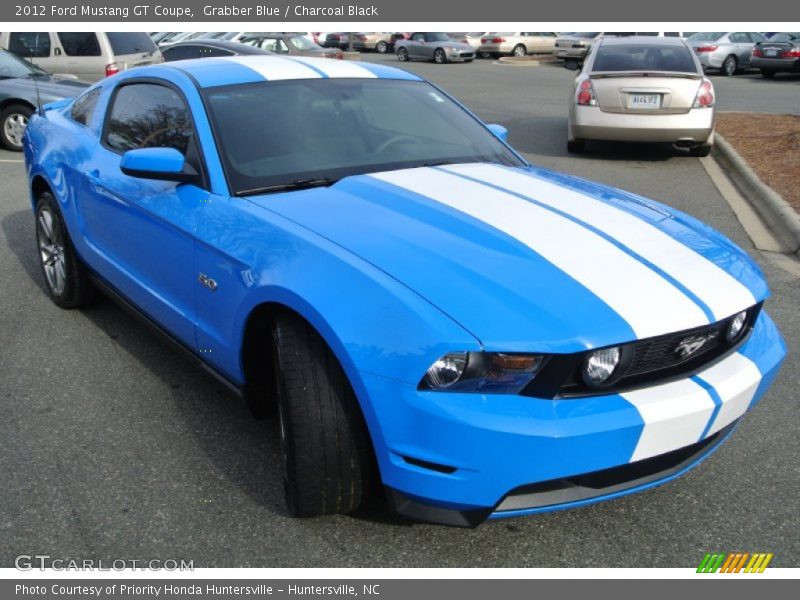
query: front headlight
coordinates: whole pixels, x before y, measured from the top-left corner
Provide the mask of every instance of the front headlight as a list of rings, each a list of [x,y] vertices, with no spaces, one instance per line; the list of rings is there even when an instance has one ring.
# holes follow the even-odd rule
[[[728,325],[726,333],[726,339],[728,343],[734,343],[740,336],[745,327],[745,324],[747,320],[747,311],[742,311],[733,317]]]
[[[422,390],[514,394],[522,390],[537,374],[545,362],[545,356],[538,354],[498,353],[476,352],[454,352],[441,357],[427,371],[419,386]]]
[[[611,383],[620,363],[621,351],[618,346],[595,351],[591,353],[587,356],[583,370],[583,377],[586,384],[592,387],[599,387]]]

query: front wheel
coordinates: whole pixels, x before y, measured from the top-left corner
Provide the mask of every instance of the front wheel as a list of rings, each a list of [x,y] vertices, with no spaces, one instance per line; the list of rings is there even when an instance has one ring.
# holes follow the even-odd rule
[[[721,70],[724,75],[728,77],[735,75],[737,71],[738,65],[736,57],[730,54],[724,61],[722,65]]]
[[[434,51],[434,62],[437,64],[443,64],[447,62],[446,54],[443,49],[439,48]]]
[[[311,517],[329,514],[350,514],[362,507],[372,496],[377,486],[373,452],[367,428],[355,395],[339,363],[324,341],[312,327],[295,315],[288,313],[277,318],[273,326],[274,359],[278,390],[281,456],[283,465],[286,502],[291,514],[298,517]]]
[[[6,149],[18,152],[22,150],[22,145],[23,135],[28,123],[29,119],[34,112],[34,109],[27,105],[21,104],[14,104],[0,112],[0,142]]]
[[[388,46],[386,42],[384,41],[379,41],[376,45],[376,51],[381,54],[385,54],[388,50]]]
[[[402,62],[406,62],[409,60],[408,51],[404,48],[400,48],[397,52],[397,56],[399,61]]]
[[[91,303],[97,295],[89,279],[86,267],[82,264],[75,251],[55,199],[50,192],[44,192],[39,197],[36,207],[36,235],[41,267],[50,297],[57,306],[67,309],[78,308]]]

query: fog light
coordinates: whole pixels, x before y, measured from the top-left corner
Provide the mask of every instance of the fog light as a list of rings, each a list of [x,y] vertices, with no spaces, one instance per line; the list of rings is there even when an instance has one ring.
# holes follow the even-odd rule
[[[456,383],[460,378],[466,368],[468,353],[464,352],[455,352],[446,355],[436,361],[427,371],[425,377],[426,382],[431,389],[445,389]]]
[[[620,361],[621,353],[619,347],[605,348],[607,349],[598,350],[590,354],[586,361],[583,376],[586,383],[591,386],[601,386],[610,380],[616,369]]]
[[[747,317],[747,311],[742,311],[733,317],[730,322],[727,329],[726,338],[729,343],[736,341],[739,337],[744,329]]]

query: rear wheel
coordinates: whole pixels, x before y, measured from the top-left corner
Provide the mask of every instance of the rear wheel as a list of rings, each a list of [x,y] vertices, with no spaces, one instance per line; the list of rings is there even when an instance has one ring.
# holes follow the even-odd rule
[[[349,514],[360,508],[372,495],[376,487],[374,458],[368,431],[353,391],[338,361],[317,332],[303,320],[292,314],[288,313],[277,318],[273,326],[274,358],[277,378],[281,452],[287,505],[293,516],[309,517],[331,514]]]
[[[33,108],[27,105],[21,104],[14,104],[0,112],[0,141],[5,148],[12,151],[21,151],[23,135],[29,119],[34,112]]]
[[[526,47],[522,44],[519,44],[514,47],[512,51],[512,55],[518,57],[522,57],[526,55],[527,51]]]
[[[434,62],[437,64],[444,64],[448,61],[445,53],[443,49],[437,48],[434,53]]]
[[[384,41],[379,41],[376,45],[376,50],[377,52],[382,54],[386,53],[388,49],[388,44]]]
[[[585,152],[586,148],[586,140],[582,139],[577,139],[573,140],[568,140],[567,145],[567,151],[573,154],[577,154]]]
[[[698,145],[691,147],[689,151],[691,156],[696,157],[705,157],[709,156],[713,147],[711,144],[698,144]]]
[[[402,47],[398,49],[397,54],[398,60],[402,62],[407,62],[409,59],[408,55],[408,51],[404,48],[402,48]]]
[[[43,192],[39,197],[36,207],[36,234],[40,263],[50,297],[57,306],[67,309],[72,309],[90,304],[96,297],[97,293],[88,278],[88,271],[76,254],[56,201],[50,192]]]
[[[762,70],[761,73],[762,77],[766,78],[767,79],[774,79],[776,72],[767,70]]]
[[[481,58],[488,59],[493,57],[493,55],[491,52],[485,51],[481,51],[478,53]]]
[[[738,67],[738,62],[735,56],[731,55],[724,60],[722,65],[721,70],[724,75],[729,77],[735,75],[737,71]]]

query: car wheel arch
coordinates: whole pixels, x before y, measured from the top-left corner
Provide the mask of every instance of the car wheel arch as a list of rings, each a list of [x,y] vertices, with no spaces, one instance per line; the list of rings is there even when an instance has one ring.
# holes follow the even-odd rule
[[[26,106],[35,111],[36,109],[35,105],[25,99],[19,98],[10,97],[0,102],[0,111],[3,111],[12,106],[17,105],[21,105]]]

